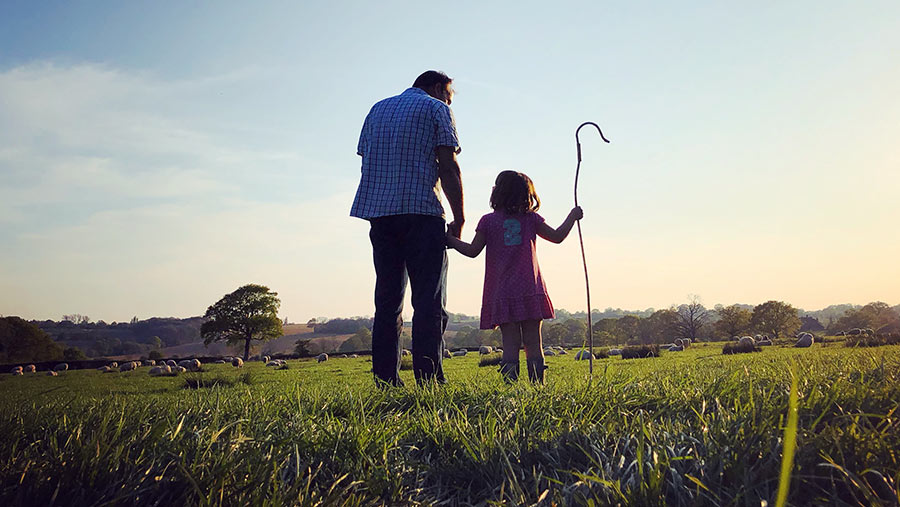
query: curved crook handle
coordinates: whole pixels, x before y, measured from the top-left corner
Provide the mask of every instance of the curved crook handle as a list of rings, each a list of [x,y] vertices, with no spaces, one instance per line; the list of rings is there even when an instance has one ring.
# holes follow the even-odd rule
[[[581,147],[579,139],[579,132],[581,128],[587,125],[591,125],[596,128],[600,136],[607,144],[611,142],[607,139],[606,139],[602,132],[600,128],[596,123],[592,122],[584,122],[577,128],[575,133],[577,149],[577,158],[578,162],[582,161],[581,151]]]

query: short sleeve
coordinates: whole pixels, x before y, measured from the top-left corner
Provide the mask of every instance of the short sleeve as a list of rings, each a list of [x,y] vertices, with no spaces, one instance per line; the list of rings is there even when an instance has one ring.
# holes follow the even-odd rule
[[[461,148],[459,145],[458,135],[452,110],[446,104],[442,104],[435,112],[436,146],[448,146],[454,148],[457,154],[461,152]]]
[[[532,212],[533,218],[535,225],[537,225],[545,222],[545,220],[542,216],[535,212]]]
[[[487,231],[489,218],[490,216],[489,214],[481,217],[476,227],[476,232],[481,232],[486,233]]]
[[[365,154],[368,147],[368,143],[369,119],[371,115],[371,111],[367,116],[365,120],[363,125],[358,143],[357,151],[357,155],[362,156]]]

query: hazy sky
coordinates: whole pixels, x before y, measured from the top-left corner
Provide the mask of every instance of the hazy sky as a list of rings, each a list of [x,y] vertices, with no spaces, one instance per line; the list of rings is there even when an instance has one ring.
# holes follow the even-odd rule
[[[423,70],[440,69],[453,76],[468,224],[463,237],[471,238],[497,172],[512,168],[531,175],[543,203],[541,214],[555,227],[571,209],[575,162],[574,130],[583,120],[599,122],[612,144],[583,129],[584,160],[579,190],[594,307],[663,308],[697,293],[706,304],[759,303],[775,298],[809,310],[835,303],[900,302],[900,29],[900,1],[695,2],[429,2],[299,2],[55,1],[5,0],[0,10],[0,314],[43,319],[78,313],[109,322],[139,317],[200,315],[221,296],[246,283],[261,283],[280,293],[283,315],[291,320],[371,314],[374,277],[366,222],[347,216],[360,173],[355,148],[363,118],[374,101],[402,92]],[[538,244],[539,259],[556,308],[584,310],[584,281],[576,233],[561,245]],[[478,314],[484,261],[451,253],[449,311]]]

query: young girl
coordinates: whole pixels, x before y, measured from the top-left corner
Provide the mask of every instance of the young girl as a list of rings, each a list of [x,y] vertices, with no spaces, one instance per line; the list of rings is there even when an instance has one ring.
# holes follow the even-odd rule
[[[483,216],[478,223],[472,244],[462,241],[448,232],[447,244],[464,255],[474,258],[486,247],[486,261],[480,329],[500,327],[503,343],[503,356],[500,371],[507,383],[516,381],[519,373],[519,349],[524,344],[529,378],[532,382],[543,383],[545,370],[541,331],[542,319],[555,317],[554,310],[539,268],[536,256],[536,235],[555,243],[561,243],[568,235],[576,221],[584,215],[580,207],[573,208],[561,226],[555,229],[547,225],[542,217],[536,213],[540,205],[532,180],[524,174],[514,171],[503,171],[497,177],[490,199],[490,205],[494,212]]]

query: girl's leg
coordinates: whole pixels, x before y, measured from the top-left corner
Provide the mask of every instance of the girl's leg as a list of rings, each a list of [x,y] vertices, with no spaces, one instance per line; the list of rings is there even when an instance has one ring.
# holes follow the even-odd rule
[[[522,344],[522,331],[519,323],[506,323],[500,325],[503,345],[503,354],[500,368],[500,372],[506,382],[511,383],[517,381],[519,370],[519,351]]]
[[[528,320],[520,323],[523,343],[525,348],[527,363],[527,367],[529,378],[533,383],[544,384],[544,370],[546,369],[542,345],[542,336],[541,332],[542,320]]]

